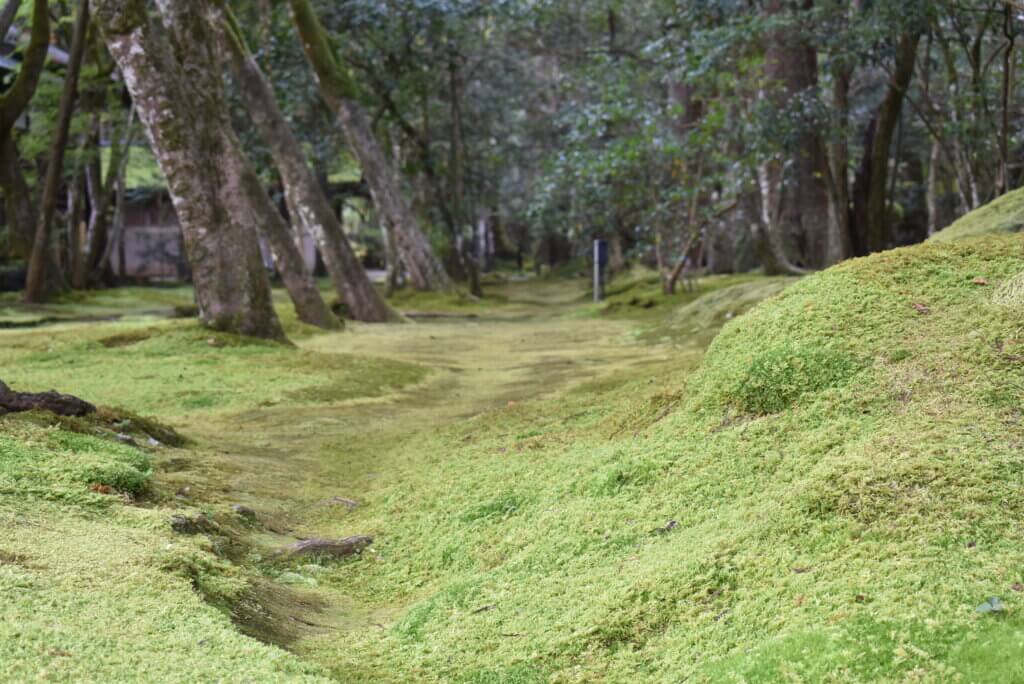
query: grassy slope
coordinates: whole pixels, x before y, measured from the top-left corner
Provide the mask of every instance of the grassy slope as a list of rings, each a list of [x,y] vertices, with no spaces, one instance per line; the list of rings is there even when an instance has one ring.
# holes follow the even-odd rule
[[[240,634],[228,617],[212,605],[228,606],[244,598],[252,580],[215,553],[210,539],[172,534],[169,523],[172,514],[197,514],[196,506],[150,490],[147,483],[155,461],[173,463],[190,452],[161,448],[155,450],[117,443],[109,429],[97,436],[97,426],[68,424],[29,414],[0,416],[0,632],[0,680],[155,681],[288,681],[322,679],[322,670]],[[108,405],[125,405],[187,425],[197,417],[283,403],[298,406],[362,397],[374,397],[421,380],[427,371],[407,364],[298,351],[274,344],[242,343],[231,337],[200,330],[191,322],[157,324],[75,325],[4,334],[0,357],[4,380],[16,388],[39,389],[59,387]]]
[[[956,671],[972,682],[1024,678],[1024,593],[1024,546],[1019,521],[1024,511],[1024,426],[1022,420],[1024,329],[1019,309],[992,303],[993,293],[1024,267],[1021,238],[994,237],[970,242],[921,246],[854,261],[800,282],[771,303],[729,324],[696,374],[687,377],[699,354],[681,352],[676,361],[536,403],[516,405],[419,439],[407,463],[393,472],[350,525],[387,532],[377,549],[386,562],[362,560],[360,570],[333,579],[343,591],[372,603],[401,605],[401,618],[382,633],[367,631],[322,639],[311,651],[338,672],[360,672],[367,681],[422,679],[476,682],[699,680],[721,681],[949,679]],[[982,614],[975,609],[993,595],[1004,601],[1005,612]]]
[[[1024,188],[1010,192],[987,205],[963,217],[945,229],[937,233],[931,238],[931,242],[948,242],[990,233],[1019,232],[1024,226]]]
[[[398,452],[373,454],[384,462],[353,513],[311,512],[321,530],[378,534],[374,552],[344,565],[312,569],[322,590],[373,610],[380,624],[304,638],[297,651],[343,680],[500,682],[607,681],[950,680],[957,672],[969,681],[1003,681],[1024,677],[1023,583],[1024,429],[1022,418],[1024,335],[1016,276],[1024,267],[1020,237],[996,236],[906,249],[855,261],[802,281],[728,326],[701,362],[703,334],[691,335],[696,320],[718,324],[759,296],[740,283],[735,302],[706,301],[663,323],[650,316],[649,340],[675,340],[676,348],[544,399],[518,403],[421,431]],[[85,572],[96,537],[113,549],[96,581],[102,623],[128,620],[126,632],[147,634],[127,656],[124,637],[98,629],[97,672],[117,678],[144,661],[156,679],[206,663],[166,645],[192,631],[211,636],[214,654],[196,677],[216,671],[267,680],[304,667],[294,658],[236,636],[220,613],[199,602],[187,578],[213,598],[238,592],[236,569],[224,566],[196,540],[175,539],[169,553],[188,570],[168,573],[153,561],[168,542],[164,515],[115,504],[93,509],[84,475],[59,475],[74,492],[74,502],[11,493],[0,495],[2,572],[19,573],[22,621],[65,626],[60,637],[84,651],[91,640],[74,626],[95,622],[69,589],[49,604],[51,573],[32,563],[62,568],[61,533],[72,532],[66,583]],[[186,406],[187,397],[153,392],[210,353],[205,338],[184,328],[169,337],[109,349],[93,341],[49,352],[54,342],[34,332],[0,352],[0,363],[33,385],[57,384],[73,362],[85,364],[74,380],[109,402],[126,390],[136,409],[203,418],[255,406],[267,386],[287,403],[313,378],[322,357],[274,349],[229,348],[231,369],[245,382],[219,394],[198,372],[184,374],[182,391],[215,396],[211,405]],[[77,658],[50,654],[48,637],[38,637],[19,659],[0,658],[1,668],[78,667]],[[4,428],[20,455],[42,438],[35,426]],[[21,519],[54,529],[52,546],[31,552],[44,536]],[[994,595],[1006,605],[1002,612],[980,614],[975,608]],[[115,366],[138,390],[99,376]],[[124,583],[125,568],[139,568],[142,586]],[[89,445],[89,453],[116,457],[112,447]],[[159,598],[178,618],[160,619]],[[239,665],[229,657],[243,647],[248,657]],[[0,636],[0,649],[19,642]]]

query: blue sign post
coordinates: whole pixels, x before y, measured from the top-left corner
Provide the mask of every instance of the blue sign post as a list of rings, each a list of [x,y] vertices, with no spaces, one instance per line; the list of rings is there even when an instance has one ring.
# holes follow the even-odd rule
[[[604,297],[604,271],[608,264],[608,243],[604,240],[595,240],[593,257],[594,265],[594,281],[593,286],[595,303],[601,302]]]

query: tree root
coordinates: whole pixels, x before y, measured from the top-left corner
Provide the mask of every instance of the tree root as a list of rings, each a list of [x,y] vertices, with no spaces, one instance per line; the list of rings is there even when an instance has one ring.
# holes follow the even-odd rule
[[[4,382],[0,381],[0,413],[10,413],[24,412],[38,409],[48,411],[61,416],[82,417],[96,412],[96,407],[89,403],[74,396],[61,394],[54,391],[39,393],[21,393],[12,391]]]

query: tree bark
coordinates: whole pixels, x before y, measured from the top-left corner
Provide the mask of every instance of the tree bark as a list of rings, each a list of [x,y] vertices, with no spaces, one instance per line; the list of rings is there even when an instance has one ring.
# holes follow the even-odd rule
[[[21,0],[7,0],[0,14],[0,40],[5,39],[16,17],[21,4]]]
[[[20,166],[20,156],[13,132],[14,125],[25,110],[35,91],[44,66],[49,45],[49,17],[46,0],[34,0],[29,44],[24,52],[21,67],[14,83],[0,98],[0,187],[3,191],[10,230],[11,251],[14,255],[25,260],[30,258],[34,236],[36,214],[32,202],[31,193]],[[52,268],[46,269],[50,276],[48,286],[58,290],[61,282],[54,280],[53,274],[60,275],[55,263],[51,263]]]
[[[785,250],[807,267],[819,267],[828,263],[829,197],[825,177],[827,166],[824,143],[819,132],[809,128],[801,132],[801,143],[799,149],[786,151],[793,156],[794,166],[793,184],[779,190],[790,194],[775,235]],[[784,109],[804,93],[818,87],[818,58],[816,48],[799,34],[798,27],[782,26],[769,36],[765,57],[765,76],[769,84],[782,85],[781,89],[772,87],[772,99],[776,107]],[[769,0],[765,9],[770,16],[783,16],[789,3],[778,0]],[[807,13],[812,7],[810,0],[799,2],[795,13]]]
[[[864,216],[866,223],[864,227],[866,252],[870,253],[884,250],[891,246],[892,234],[888,213],[888,178],[891,149],[895,132],[900,120],[904,98],[914,72],[918,45],[921,37],[921,33],[905,33],[900,37],[896,52],[895,68],[888,92],[876,116],[873,136],[870,140],[870,147],[864,152],[867,156],[866,201]]]
[[[104,255],[108,253],[110,240],[110,208],[117,180],[129,156],[135,117],[135,108],[131,107],[123,128],[119,126],[113,131],[110,140],[108,167],[104,176],[98,156],[93,168],[87,171],[87,176],[91,208],[88,233],[89,239],[86,282],[81,286],[101,282],[108,275],[107,266],[104,262]],[[100,120],[97,116],[97,136],[100,135]]]
[[[253,121],[270,150],[284,185],[286,202],[293,222],[314,238],[335,290],[346,306],[351,317],[362,322],[393,322],[401,319],[372,285],[363,267],[353,251],[341,224],[308,165],[300,144],[280,109],[272,88],[229,17],[225,24],[224,39],[232,71]]]
[[[328,43],[326,36],[309,0],[290,0],[296,26],[306,55],[318,79],[321,95],[335,114],[350,149],[358,161],[369,185],[373,201],[382,219],[392,231],[413,285],[420,290],[449,290],[452,284],[415,217],[408,199],[402,194],[400,181],[395,170],[388,161],[373,133],[368,115],[358,100],[357,88],[351,77],[336,61]]]
[[[56,128],[50,152],[42,195],[39,220],[36,225],[24,296],[24,301],[31,303],[40,301],[45,297],[46,272],[51,260],[48,256],[51,230],[58,192],[62,178],[63,164],[74,106],[89,22],[89,0],[81,0],[75,20],[67,70],[65,76],[58,112]]]
[[[234,214],[224,196],[239,192],[237,179],[229,176],[220,160],[228,151],[222,128],[228,124],[219,68],[213,49],[213,38],[200,2],[161,5],[160,12],[179,49],[175,52],[163,29],[149,17],[145,0],[97,0],[97,18],[111,54],[120,68],[167,182],[181,226],[192,270],[201,322],[207,327],[259,337],[283,339],[284,334],[272,304],[270,285],[253,231],[247,223],[249,217]]]

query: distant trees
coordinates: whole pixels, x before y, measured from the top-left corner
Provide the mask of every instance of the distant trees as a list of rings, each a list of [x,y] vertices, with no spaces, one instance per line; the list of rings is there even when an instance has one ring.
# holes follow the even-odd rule
[[[905,0],[619,1],[404,3],[353,0],[343,3],[167,0],[149,17],[134,0],[93,0],[97,28],[76,44],[72,21],[51,22],[45,1],[6,0],[0,18],[24,35],[17,75],[0,97],[0,187],[6,201],[0,253],[30,263],[28,299],[113,281],[110,265],[122,237],[112,224],[116,206],[123,209],[136,110],[164,174],[181,223],[206,324],[279,337],[257,243],[263,241],[302,321],[330,329],[337,326],[296,246],[300,234],[310,235],[347,315],[367,322],[397,319],[359,263],[385,254],[395,283],[404,275],[414,288],[447,290],[456,282],[481,295],[480,274],[501,256],[518,265],[582,256],[593,237],[610,240],[615,270],[634,260],[659,269],[666,293],[692,270],[806,272],[855,256],[923,239],[963,213],[1023,183],[1024,119],[1018,106],[1021,8],[1003,0]],[[335,194],[342,187],[369,195],[369,201]],[[219,19],[226,11],[242,18],[234,24]],[[182,43],[158,35],[162,25]],[[48,49],[63,61],[47,65]]]
[[[321,94],[336,116],[350,150],[358,161],[370,187],[376,209],[394,237],[403,263],[414,286],[422,290],[450,288],[449,278],[422,230],[402,187],[393,165],[384,152],[371,127],[371,120],[360,101],[358,87],[346,68],[337,62],[324,30],[309,0],[290,0],[296,27],[308,59],[317,76]]]
[[[286,202],[294,225],[315,239],[336,292],[347,307],[350,316],[356,320],[368,322],[386,322],[398,320],[398,316],[373,286],[353,251],[339,220],[309,167],[302,150],[277,102],[271,85],[252,56],[232,14],[223,15],[223,39],[231,69],[249,113],[271,153],[284,186]]]

